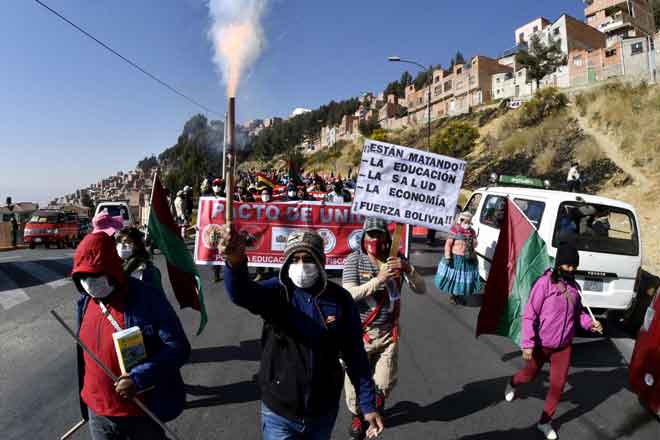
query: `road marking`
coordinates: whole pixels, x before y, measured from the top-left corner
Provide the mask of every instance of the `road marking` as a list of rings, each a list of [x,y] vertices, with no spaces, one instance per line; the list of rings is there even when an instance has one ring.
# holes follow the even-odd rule
[[[43,284],[52,288],[56,288],[63,287],[71,283],[71,280],[66,278],[62,275],[40,264],[33,262],[22,262],[19,267],[26,269],[29,274],[43,283]]]
[[[17,284],[4,272],[0,269],[0,287],[8,287],[8,290],[0,291],[0,304],[6,311],[13,307],[29,300],[30,298],[23,289],[18,288]]]

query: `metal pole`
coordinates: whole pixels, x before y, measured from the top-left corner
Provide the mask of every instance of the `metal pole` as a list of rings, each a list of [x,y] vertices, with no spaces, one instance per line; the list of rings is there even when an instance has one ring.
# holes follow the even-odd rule
[[[55,310],[51,310],[51,313],[55,318],[76,341],[78,344],[90,357],[104,372],[115,383],[119,378],[105,365],[99,359],[82,341],[64,321]],[[171,436],[176,440],[180,440],[176,433],[163,422],[137,398],[135,396],[130,400],[139,407],[142,411],[162,428]]]

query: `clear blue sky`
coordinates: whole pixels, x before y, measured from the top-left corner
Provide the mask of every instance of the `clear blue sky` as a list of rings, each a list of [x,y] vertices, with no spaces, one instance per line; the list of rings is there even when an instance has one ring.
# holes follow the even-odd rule
[[[0,17],[2,66],[0,73],[0,200],[11,194],[16,201],[30,200],[43,202],[89,184],[115,172],[133,168],[138,160],[173,145],[185,121],[200,110],[157,84],[89,40],[31,0],[7,2]],[[303,0],[272,0],[264,24],[268,42],[263,53],[239,89],[237,107],[239,120],[287,115],[296,107],[315,108],[327,102],[358,95],[361,91],[380,91],[388,82],[399,77],[405,65],[386,62],[388,55],[398,55],[429,64],[445,64],[458,48],[468,57],[477,54],[493,56],[514,45],[514,28],[540,15],[552,20],[565,12],[583,20],[583,3],[578,0],[536,1],[532,0],[455,2],[434,0],[401,1],[389,0],[335,0],[330,2]],[[45,2],[128,57],[210,107],[224,113],[225,94],[211,59],[211,46],[206,36],[209,20],[204,0],[142,0],[134,1],[44,0]]]

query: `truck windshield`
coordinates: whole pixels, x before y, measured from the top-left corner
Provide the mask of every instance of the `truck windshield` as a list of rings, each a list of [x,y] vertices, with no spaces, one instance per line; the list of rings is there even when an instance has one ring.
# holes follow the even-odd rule
[[[33,215],[30,219],[30,223],[57,223],[57,216],[55,215]]]
[[[129,220],[128,213],[125,207],[120,205],[108,205],[103,207],[103,210],[107,211],[109,215],[113,217],[117,216],[121,216],[124,220]]]
[[[639,255],[639,243],[636,223],[633,214],[627,210],[604,205],[573,202],[565,202],[560,205],[552,244],[556,247],[562,242],[567,241],[574,243],[579,250],[594,252],[636,256]]]

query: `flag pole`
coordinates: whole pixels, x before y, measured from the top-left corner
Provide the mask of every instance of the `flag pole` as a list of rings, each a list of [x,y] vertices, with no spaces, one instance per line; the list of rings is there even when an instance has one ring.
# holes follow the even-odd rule
[[[75,339],[77,343],[90,357],[113,382],[117,382],[119,378],[97,357],[95,353],[91,351],[64,321],[55,310],[51,310],[51,313],[59,323],[63,326],[67,333]],[[152,411],[147,408],[145,404],[136,397],[134,397],[130,400],[135,404],[149,417],[168,433],[175,440],[180,440],[176,433],[157,417]]]
[[[154,191],[156,182],[156,179],[159,173],[160,169],[161,168],[157,168],[154,174],[153,181],[152,179],[152,184],[151,193],[149,201],[149,213],[147,219],[147,230],[145,236],[145,242],[146,244],[146,240],[149,236],[149,223],[152,209],[151,209],[153,202]]]

